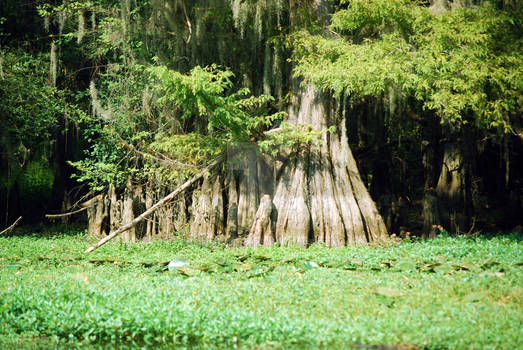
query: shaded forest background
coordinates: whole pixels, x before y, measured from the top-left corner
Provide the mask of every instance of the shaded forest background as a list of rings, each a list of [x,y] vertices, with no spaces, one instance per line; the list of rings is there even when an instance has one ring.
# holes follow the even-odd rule
[[[101,236],[143,211],[234,143],[238,145],[257,143],[268,155],[253,161],[259,169],[261,161],[271,164],[271,171],[285,171],[285,165],[277,165],[279,155],[300,158],[300,150],[288,156],[286,151],[307,148],[309,156],[337,137],[344,142],[343,129],[360,174],[389,232],[399,235],[432,235],[442,229],[462,233],[507,231],[523,223],[523,202],[522,37],[522,6],[516,1],[404,1],[208,0],[37,1],[27,2],[4,0],[0,5],[0,208],[2,228],[22,215],[26,224],[44,222],[44,214],[78,210],[80,203],[96,198],[87,211],[90,233]],[[264,191],[244,185],[249,194],[242,224],[241,215],[229,224],[232,209],[242,211],[243,175],[224,173],[208,177],[183,196],[125,238],[170,238],[175,231],[192,232],[195,238],[246,237]],[[321,105],[328,121],[301,120],[303,101],[312,83],[316,89],[309,108]],[[84,220],[85,212],[62,220]],[[211,220],[206,217],[218,207],[223,208]],[[337,242],[314,236],[311,241]],[[353,243],[346,232],[344,243]],[[268,130],[279,129],[273,137]],[[293,125],[293,107],[297,116]]]

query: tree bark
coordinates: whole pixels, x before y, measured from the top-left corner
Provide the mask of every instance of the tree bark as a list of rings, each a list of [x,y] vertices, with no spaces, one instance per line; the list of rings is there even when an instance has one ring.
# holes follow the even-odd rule
[[[134,194],[134,190],[132,186],[131,179],[129,178],[125,189],[124,194],[121,217],[121,222],[125,223],[132,222],[134,218],[133,205]],[[124,243],[130,243],[128,242],[136,243],[136,237],[135,228],[134,226],[127,230],[122,234],[121,238]]]
[[[255,248],[260,245],[269,246],[273,245],[275,241],[273,233],[272,222],[271,217],[273,206],[271,198],[269,195],[264,195],[260,203],[255,219],[245,243],[246,246],[250,246]]]
[[[453,232],[467,232],[469,229],[471,218],[473,214],[473,207],[471,190],[471,179],[473,175],[473,165],[475,157],[474,153],[471,149],[473,142],[466,131],[463,131],[458,134],[447,131],[448,138],[454,141],[445,143],[441,170],[436,189],[437,195],[441,204],[442,221],[445,226]]]
[[[146,226],[146,231],[144,240],[147,244],[148,243],[152,241],[153,233],[155,229],[155,221],[153,217],[153,220],[151,220],[147,221]],[[152,187],[149,183],[146,188],[145,199],[145,204],[146,208],[150,208],[153,204],[153,189]]]
[[[440,207],[436,189],[441,168],[442,152],[439,144],[441,136],[441,127],[436,117],[433,114],[423,129],[427,132],[422,143],[422,149],[424,172],[425,181],[424,188],[424,193],[422,210],[423,224],[423,231],[422,235],[432,238],[443,228],[440,211]]]
[[[210,241],[214,239],[217,234],[223,232],[223,202],[221,181],[219,176],[215,176],[211,177],[206,177],[199,191],[195,191],[195,195],[193,201],[193,211],[194,219],[191,225],[191,238],[203,241]]]
[[[228,200],[227,215],[224,241],[231,241],[238,237],[238,195],[236,185],[236,180],[232,172],[229,172],[227,184],[228,188]]]
[[[338,131],[324,134],[319,142],[315,142],[300,152],[297,158],[288,162],[282,171],[274,197],[274,203],[277,214],[275,234],[277,242],[281,244],[289,243],[301,245],[306,245],[313,242],[322,242],[329,246],[364,243],[387,240],[387,233],[384,223],[366,189],[361,177],[349,146],[345,123],[347,118],[342,112],[344,106],[333,106],[328,97],[318,91],[312,86],[308,86],[298,94],[289,112],[289,122],[295,124],[308,124],[318,131],[333,125],[338,126]]]
[[[92,202],[91,206],[87,209],[88,219],[88,234],[94,237],[99,238],[103,237],[107,232],[106,221],[107,223],[109,213],[108,210],[109,206],[109,202],[108,197],[104,195],[96,198],[97,200]]]
[[[108,195],[110,199],[110,207],[109,211],[110,219],[110,231],[116,230],[119,226],[120,228],[122,218],[122,214],[120,206],[121,206],[121,201],[118,200],[116,192],[116,189],[114,185],[109,185]]]

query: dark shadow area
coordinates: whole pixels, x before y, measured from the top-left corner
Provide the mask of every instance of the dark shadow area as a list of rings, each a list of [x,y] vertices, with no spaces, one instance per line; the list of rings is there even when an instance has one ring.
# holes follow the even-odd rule
[[[86,234],[86,224],[82,223],[64,224],[46,224],[40,224],[16,226],[11,232],[3,234],[1,237],[5,238],[8,237],[21,237],[44,238],[54,238],[66,236],[68,237],[83,236]]]
[[[523,227],[520,226],[513,229],[515,230],[504,231],[490,232],[478,232],[471,234],[461,234],[451,233],[444,231],[438,235],[435,239],[448,237],[455,238],[462,238],[466,240],[472,240],[474,241],[479,240],[483,241],[498,240],[507,240],[511,242],[517,243],[521,243],[523,240]],[[423,241],[423,239],[418,237],[413,237],[408,239],[414,242],[418,241],[419,242]]]

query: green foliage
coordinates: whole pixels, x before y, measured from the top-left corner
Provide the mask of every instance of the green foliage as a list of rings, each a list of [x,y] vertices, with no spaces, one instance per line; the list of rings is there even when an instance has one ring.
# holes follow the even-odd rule
[[[3,127],[7,129],[13,144],[23,143],[27,149],[37,149],[41,143],[48,140],[58,124],[59,117],[66,112],[64,101],[64,92],[58,90],[50,85],[48,80],[49,56],[44,54],[33,56],[25,52],[17,50],[8,50],[2,49],[0,53],[2,68],[0,78],[0,100],[4,101],[0,106],[0,113]]]
[[[391,87],[396,88],[420,101],[424,108],[435,111],[441,116],[442,122],[457,127],[471,123],[482,129],[499,129],[506,132],[511,130],[510,117],[518,113],[522,106],[523,87],[521,58],[523,42],[519,33],[522,21],[522,11],[500,11],[487,2],[474,8],[457,8],[437,14],[430,13],[430,9],[415,2],[403,0],[356,0],[349,3],[347,8],[333,14],[331,29],[339,32],[340,36],[333,37],[311,36],[305,32],[295,34],[291,40],[296,46],[295,53],[298,64],[296,72],[303,77],[339,94],[343,92],[352,97],[371,96],[379,97]]]
[[[408,0],[386,0],[358,1],[341,0],[340,5],[349,7],[339,10],[332,18],[331,27],[336,30],[344,31],[361,38],[366,37],[375,37],[386,31],[396,30],[400,30],[406,33],[411,32],[412,13],[415,8],[414,3]]]
[[[219,155],[223,151],[226,146],[225,140],[217,138],[213,135],[204,135],[192,132],[191,133],[172,135],[157,134],[154,141],[149,144],[149,149],[167,154],[168,154],[173,158],[184,164],[197,166]]]
[[[266,139],[258,142],[260,150],[275,155],[281,150],[297,149],[301,145],[306,145],[315,142],[321,147],[321,136],[327,133],[331,133],[336,131],[336,126],[332,126],[328,128],[320,130],[315,130],[309,125],[292,125],[286,122],[282,122],[278,130],[269,134]]]
[[[258,131],[264,126],[268,126],[276,119],[280,118],[282,114],[265,115],[265,105],[274,99],[269,96],[251,96],[249,89],[245,88],[231,93],[233,86],[232,79],[234,75],[230,70],[223,70],[213,66],[203,68],[198,66],[194,68],[187,75],[171,70],[164,66],[154,66],[149,69],[153,77],[158,78],[154,90],[161,95],[156,102],[160,104],[170,104],[181,110],[180,117],[183,121],[190,118],[203,118],[203,124],[207,126],[208,131],[227,141],[244,141],[253,136],[253,132]]]
[[[129,174],[128,169],[123,166],[119,167],[119,163],[116,158],[113,158],[114,162],[115,163],[98,161],[95,159],[85,159],[78,161],[70,162],[71,165],[77,169],[78,174],[73,174],[71,178],[75,178],[80,182],[88,182],[92,191],[100,191],[105,190],[108,184],[111,184],[121,186],[125,183],[127,174]]]
[[[83,118],[84,122],[87,120],[91,121],[85,124],[84,133],[87,140],[91,142],[91,147],[83,151],[86,158],[76,161],[71,161],[68,163],[77,169],[77,173],[71,176],[81,182],[87,182],[93,191],[101,191],[109,184],[120,186],[124,184],[128,175],[136,171],[131,162],[129,151],[126,152],[119,144],[119,140],[113,129],[103,125],[99,120]]]
[[[153,175],[168,181],[193,174],[203,164],[224,151],[226,144],[254,139],[275,120],[283,117],[282,113],[268,113],[268,106],[273,99],[269,96],[252,96],[248,89],[235,90],[232,82],[233,72],[213,66],[204,68],[197,66],[185,75],[161,65],[148,66],[136,65],[125,68],[121,65],[112,65],[110,70],[101,76],[99,88],[91,84],[91,96],[96,116],[83,119],[89,126],[84,131],[93,144],[85,160],[72,163],[79,171],[77,178],[81,181],[88,181],[92,189],[100,190],[110,183],[122,185],[129,174],[138,179],[146,179]],[[165,166],[159,159],[168,164],[181,164],[182,168]]]
[[[54,156],[56,139],[60,133],[68,133],[63,127],[63,120],[73,123],[83,116],[83,112],[77,103],[76,96],[68,90],[54,87],[50,84],[49,71],[49,54],[31,54],[20,49],[4,48],[0,50],[0,122],[2,126],[0,145],[4,153],[1,157],[6,160],[7,167],[2,172],[0,176],[0,188],[10,191],[17,182],[21,201],[33,203],[50,199],[56,170],[51,162]]]
[[[50,167],[49,162],[43,158],[37,161],[32,161],[28,163],[18,181],[19,190],[22,198],[28,201],[32,201],[47,200],[51,198],[55,174],[54,169]]]
[[[74,236],[32,234],[28,236],[0,237],[0,345],[15,344],[17,348],[46,340],[52,348],[90,347],[161,348],[166,347],[267,349],[282,348],[346,348],[354,344],[383,345],[411,344],[430,349],[450,348],[455,349],[485,348],[508,349],[518,348],[521,322],[522,246],[517,235],[492,238],[474,238],[442,236],[434,240],[416,243],[408,241],[376,247],[363,246],[331,250],[319,245],[304,249],[291,247],[248,249],[228,248],[221,245],[204,245],[179,241],[129,245],[110,243],[87,256],[82,253],[89,244],[82,235]],[[190,265],[171,270],[165,268],[166,263],[174,259],[187,261]]]
[[[91,1],[68,1],[57,5],[45,2],[38,5],[39,16],[60,25],[60,37],[53,41],[68,54],[91,60],[96,67],[89,86],[93,115],[82,117],[84,136],[90,144],[83,160],[71,163],[77,170],[76,178],[89,184],[92,190],[103,190],[110,182],[121,187],[130,175],[138,182],[154,178],[160,181],[172,183],[191,175],[203,164],[224,151],[227,144],[265,140],[264,132],[285,115],[274,108],[274,99],[270,96],[255,96],[246,88],[236,85],[242,81],[231,70],[211,63],[224,55],[223,51],[210,53],[215,44],[212,38],[225,42],[239,35],[233,30],[234,26],[249,38],[261,39],[265,31],[277,33],[283,28],[266,28],[260,16],[264,9],[281,18],[285,5],[280,2],[241,4],[243,9],[238,15],[243,19],[235,18],[229,2],[210,9],[200,3],[169,3],[141,1],[132,3],[95,0]],[[272,151],[281,145],[289,146],[295,142],[309,142],[319,137],[324,131],[314,132],[303,127],[292,130],[289,126],[261,144],[262,148]],[[243,71],[251,68],[250,48],[244,51],[241,44],[233,44],[232,51],[238,53],[222,60],[235,65],[235,72],[255,77],[257,73]],[[211,39],[204,39],[190,28],[186,29],[187,16],[204,31]],[[199,56],[198,62],[206,67],[187,62],[176,55]],[[252,16],[256,17],[254,24],[236,26]],[[77,16],[87,16],[82,23],[89,26],[82,30]],[[158,17],[158,11],[166,11],[164,16]],[[179,49],[180,44],[193,53]],[[143,26],[145,18],[149,25]],[[174,31],[176,39],[170,38]],[[186,40],[192,39],[191,45]]]

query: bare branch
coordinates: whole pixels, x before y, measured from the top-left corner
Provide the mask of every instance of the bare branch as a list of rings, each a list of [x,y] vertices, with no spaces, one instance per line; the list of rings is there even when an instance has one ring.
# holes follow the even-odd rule
[[[88,207],[84,207],[80,209],[75,211],[59,214],[46,214],[45,217],[49,219],[59,218],[64,217],[70,216],[81,212],[88,209]]]
[[[0,232],[0,235],[2,235],[2,234],[10,232],[18,223],[22,218],[22,216],[20,216],[13,224],[4,230]]]
[[[86,208],[90,207],[95,204],[94,203],[99,201],[103,199],[104,194],[100,194],[78,205],[82,208]]]

